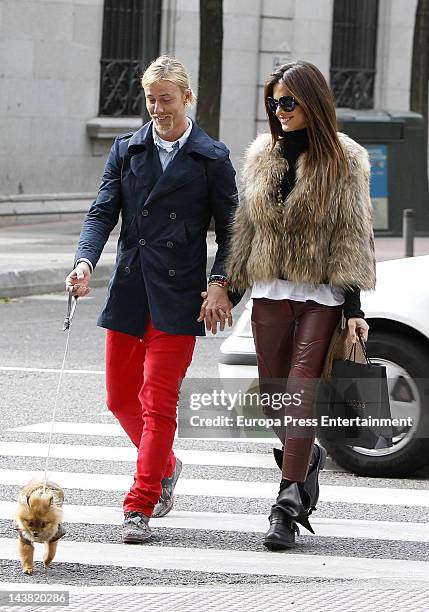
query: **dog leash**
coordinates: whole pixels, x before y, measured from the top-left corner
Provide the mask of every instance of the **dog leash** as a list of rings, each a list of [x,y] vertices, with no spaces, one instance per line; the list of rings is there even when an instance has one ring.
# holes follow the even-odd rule
[[[59,396],[66,358],[67,357],[72,320],[74,315],[77,299],[73,294],[73,287],[68,288],[68,298],[67,313],[63,325],[63,331],[67,331],[65,348],[59,377],[57,386],[56,393],[52,415],[49,436],[47,454],[45,465],[43,485],[43,493],[46,493],[47,479],[47,469],[50,456],[51,444],[55,419]]]

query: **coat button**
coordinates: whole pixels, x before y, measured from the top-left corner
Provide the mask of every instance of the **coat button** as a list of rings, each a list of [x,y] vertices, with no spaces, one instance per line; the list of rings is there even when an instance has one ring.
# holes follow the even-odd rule
[[[168,271],[170,277],[171,275],[171,277],[175,276],[176,272],[176,271],[172,269]]]
[[[130,271],[130,267],[126,266],[124,269],[125,274],[129,274],[131,270]]]
[[[142,215],[146,217],[147,215],[148,217],[149,211],[146,209],[145,209],[142,211]]]
[[[176,213],[172,212],[171,214],[170,212],[170,219],[176,219]]]
[[[173,242],[171,241],[167,241],[166,246],[170,248],[174,247],[173,246]]]
[[[139,245],[144,246],[146,244],[146,240],[144,239],[140,239],[139,241]]]

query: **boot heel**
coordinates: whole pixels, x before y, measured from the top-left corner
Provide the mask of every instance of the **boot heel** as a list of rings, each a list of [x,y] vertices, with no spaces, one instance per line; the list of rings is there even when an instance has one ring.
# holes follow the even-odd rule
[[[315,534],[314,530],[313,529],[308,520],[308,516],[301,516],[297,521],[310,532],[313,534]]]

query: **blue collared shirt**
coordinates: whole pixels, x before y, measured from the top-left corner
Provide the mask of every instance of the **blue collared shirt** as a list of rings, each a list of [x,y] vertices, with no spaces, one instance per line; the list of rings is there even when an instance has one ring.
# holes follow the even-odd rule
[[[188,118],[188,128],[180,138],[173,142],[163,140],[156,131],[154,123],[152,125],[152,132],[153,140],[158,152],[163,172],[174,157],[178,151],[187,141],[191,132],[193,125],[192,121]]]

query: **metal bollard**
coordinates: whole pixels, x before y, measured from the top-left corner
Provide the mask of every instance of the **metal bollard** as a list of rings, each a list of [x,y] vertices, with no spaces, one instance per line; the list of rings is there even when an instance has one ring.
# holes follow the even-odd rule
[[[415,224],[414,209],[403,209],[403,235],[405,243],[405,257],[414,257],[414,238]]]

